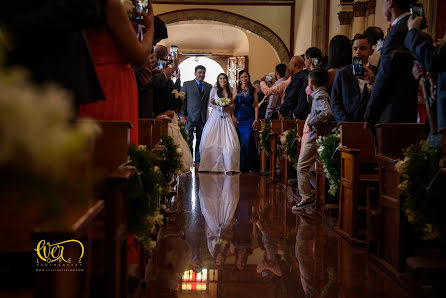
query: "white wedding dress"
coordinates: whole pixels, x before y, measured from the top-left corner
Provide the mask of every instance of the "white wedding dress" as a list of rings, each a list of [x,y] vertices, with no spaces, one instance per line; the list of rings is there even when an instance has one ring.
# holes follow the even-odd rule
[[[206,235],[209,252],[214,257],[215,246],[220,241],[226,241],[230,240],[222,238],[222,232],[231,225],[239,200],[240,190],[240,175],[233,175],[205,173],[199,173],[199,183],[200,181],[199,191],[200,205],[201,211],[206,222]]]
[[[230,114],[229,112],[223,112],[223,108],[211,105],[211,100],[215,100],[219,98],[217,94],[217,90],[214,86],[210,92],[209,101],[209,106],[213,107],[202,133],[201,142],[199,147],[201,159],[198,171],[221,172],[240,172],[240,145],[238,135]]]
[[[173,140],[180,150],[181,154],[182,167],[180,170],[181,173],[185,173],[190,172],[190,170],[193,165],[193,159],[188,144],[182,135],[180,131],[179,123],[177,114],[175,113],[171,123],[168,123],[168,136],[172,137]]]

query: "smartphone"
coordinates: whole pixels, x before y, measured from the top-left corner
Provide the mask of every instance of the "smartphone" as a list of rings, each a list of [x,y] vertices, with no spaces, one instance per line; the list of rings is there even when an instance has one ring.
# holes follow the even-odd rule
[[[311,58],[311,62],[313,67],[313,69],[317,68],[317,67],[319,63],[318,59],[316,58]]]
[[[269,76],[269,75],[265,77],[265,81],[270,82],[273,80],[272,76]]]
[[[354,57],[352,61],[353,69],[353,74],[356,76],[363,77],[364,75],[364,71],[362,58]]]
[[[419,3],[415,3],[417,4],[412,4],[411,9],[411,13],[414,19],[415,18],[419,16],[423,17],[424,19],[420,27],[420,29],[424,29],[427,27],[425,17],[424,9],[423,4]]]
[[[173,57],[174,57],[174,55],[178,53],[178,46],[172,45],[170,48],[170,56]]]
[[[157,65],[158,65],[158,69],[162,70],[162,69],[166,68],[167,64],[167,60],[161,59],[159,59]]]
[[[143,22],[143,18],[142,13],[143,11],[147,12],[148,10],[148,1],[144,0],[133,0],[133,3],[135,7],[135,18],[136,22],[142,24]]]

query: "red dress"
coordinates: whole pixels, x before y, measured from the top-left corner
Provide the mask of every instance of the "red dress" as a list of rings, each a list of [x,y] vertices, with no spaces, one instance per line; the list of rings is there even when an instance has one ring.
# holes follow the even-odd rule
[[[79,106],[78,118],[84,118],[86,117],[101,120],[130,121],[134,127],[130,131],[130,141],[138,145],[138,91],[134,72],[128,61],[115,44],[110,33],[106,28],[102,30],[87,30],[87,37],[98,78],[105,96],[105,101],[98,101],[93,103]]]

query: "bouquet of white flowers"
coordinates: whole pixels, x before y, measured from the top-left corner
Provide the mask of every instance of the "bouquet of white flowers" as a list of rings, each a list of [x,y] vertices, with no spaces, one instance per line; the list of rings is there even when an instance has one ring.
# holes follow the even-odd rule
[[[231,99],[223,97],[221,98],[219,98],[215,100],[215,104],[220,107],[224,107],[230,105],[232,103]]]

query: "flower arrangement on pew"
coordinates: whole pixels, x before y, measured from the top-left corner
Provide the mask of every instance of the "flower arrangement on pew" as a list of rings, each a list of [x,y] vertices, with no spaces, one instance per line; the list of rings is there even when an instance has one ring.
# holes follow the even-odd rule
[[[174,178],[174,175],[178,173],[182,166],[181,157],[183,153],[181,148],[178,148],[171,136],[161,135],[161,145],[164,145],[164,150],[159,153],[160,159],[160,167],[163,177],[163,185],[162,185],[164,192],[163,194],[167,194],[169,190],[171,182]]]
[[[330,186],[328,191],[330,195],[335,196],[339,188],[340,182],[340,154],[338,150],[338,147],[340,143],[340,135],[335,127],[332,132],[334,133],[323,136],[320,136],[316,141],[317,145],[319,146],[317,150],[319,160],[322,164],[324,169],[325,177],[329,180]]]
[[[129,165],[135,166],[138,173],[131,178],[129,189],[128,214],[128,229],[143,246],[149,251],[156,247],[156,239],[157,231],[162,224],[164,218],[158,207],[158,199],[163,191],[163,184],[164,178],[159,167],[154,164],[159,163],[159,157],[145,146],[142,145],[138,146],[131,144],[129,148]]]
[[[280,136],[280,141],[285,151],[284,152],[287,156],[288,161],[289,161],[295,169],[297,166],[298,159],[297,152],[297,130],[296,128],[292,128],[282,133],[281,138]]]
[[[11,199],[7,193],[16,194],[20,192],[23,196],[15,199],[17,204],[21,198],[27,207],[32,200],[41,208],[43,212],[51,212],[55,216],[59,215],[68,202],[91,198],[90,194],[93,188],[94,179],[92,173],[88,170],[89,146],[100,129],[94,121],[83,121],[72,123],[73,110],[71,106],[72,100],[70,94],[61,88],[51,85],[42,88],[33,84],[30,80],[28,74],[22,69],[4,69],[3,64],[3,46],[6,41],[6,35],[0,30],[0,95],[0,188],[2,193],[1,198]]]
[[[407,218],[408,222],[412,225],[417,235],[424,240],[431,240],[436,238],[440,233],[443,211],[440,207],[444,198],[440,189],[442,187],[439,182],[440,166],[441,155],[442,153],[441,147],[434,148],[430,148],[427,141],[421,141],[404,150],[404,159],[395,164],[395,168],[400,174],[400,196],[402,209]]]
[[[267,123],[266,123],[262,130],[260,132],[260,146],[265,152],[267,156],[270,156],[271,152],[271,123],[269,122]]]

